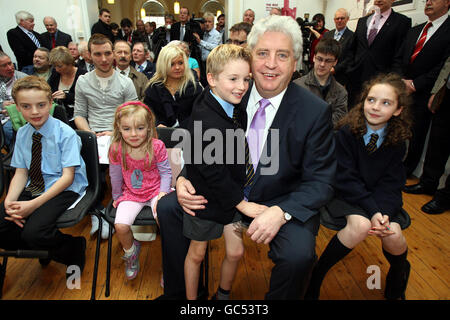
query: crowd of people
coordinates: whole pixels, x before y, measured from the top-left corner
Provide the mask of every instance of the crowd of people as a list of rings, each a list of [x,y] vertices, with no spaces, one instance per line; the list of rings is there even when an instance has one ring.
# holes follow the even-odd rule
[[[200,265],[204,258],[208,241],[224,236],[226,248],[218,287],[212,299],[229,300],[238,264],[245,250],[242,239],[243,231],[255,242],[270,245],[269,257],[274,264],[266,299],[319,299],[321,283],[329,270],[367,236],[378,236],[390,268],[386,279],[385,294],[386,299],[404,299],[411,266],[407,258],[408,246],[402,230],[408,227],[407,213],[402,208],[402,192],[435,195],[421,210],[427,214],[438,214],[450,209],[450,177],[442,190],[437,189],[450,153],[449,108],[450,0],[426,0],[424,12],[428,22],[411,27],[411,19],[392,8],[393,0],[376,0],[374,11],[358,20],[355,32],[348,29],[349,12],[341,7],[334,15],[335,28],[328,31],[323,13],[315,14],[309,32],[308,70],[298,70],[298,61],[303,59],[304,27],[275,7],[266,18],[256,19],[254,10],[246,9],[240,22],[230,27],[226,37],[225,17],[206,12],[201,19],[193,20],[187,7],[180,8],[179,22],[170,14],[165,15],[165,24],[157,29],[154,22],[136,21],[134,31],[131,19],[125,18],[115,24],[108,9],[101,9],[88,41],[74,42],[70,36],[59,29],[54,17],[43,18],[47,32],[40,34],[34,31],[34,16],[25,10],[16,13],[17,27],[7,31],[8,43],[16,58],[18,71],[7,54],[0,50],[0,102],[2,106],[2,127],[6,147],[13,151],[11,166],[16,169],[0,211],[0,247],[9,250],[24,248],[49,250],[51,260],[84,269],[86,239],[62,234],[55,226],[56,219],[82,194],[88,183],[84,161],[80,155],[81,142],[73,129],[94,132],[98,137],[110,136],[109,165],[101,165],[102,188],[95,207],[105,213],[102,201],[106,196],[106,179],[111,181],[113,206],[117,211],[114,228],[124,252],[126,279],[133,280],[139,272],[140,243],[134,237],[130,227],[144,206],[150,206],[161,234],[164,294],[161,299],[198,299],[204,291],[199,283]],[[177,179],[175,191],[171,190],[172,175],[167,150],[156,134],[156,127],[183,128],[196,138],[198,121],[202,123],[200,138],[210,129],[218,130],[225,138],[231,129],[237,148],[232,150],[224,137],[221,152],[215,152],[213,162],[193,154]],[[321,213],[342,228],[330,241],[317,263],[315,248]],[[431,127],[422,176],[417,184],[404,186],[419,164],[430,123]],[[110,225],[92,214],[92,236],[102,223],[102,238],[108,238]],[[67,120],[60,122],[55,104],[63,107]],[[201,141],[201,155],[211,149],[210,141]],[[239,163],[238,154],[245,155]]]

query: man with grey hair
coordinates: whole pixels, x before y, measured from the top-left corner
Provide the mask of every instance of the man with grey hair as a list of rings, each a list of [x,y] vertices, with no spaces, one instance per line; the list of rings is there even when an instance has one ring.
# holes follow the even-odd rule
[[[47,30],[48,31],[41,34],[43,42],[43,46],[50,50],[58,46],[63,46],[68,47],[68,44],[72,41],[72,37],[69,34],[65,33],[58,29],[58,26],[56,21],[53,17],[47,16],[43,18],[43,22]]]
[[[33,60],[33,65],[24,67],[21,71],[29,75],[33,75],[44,78],[47,81],[50,76],[52,71],[52,67],[49,61],[49,55],[50,53],[48,49],[43,47],[37,49],[34,53]]]
[[[253,25],[255,18],[255,12],[251,9],[246,9],[243,15],[243,22],[246,22],[252,25]]]
[[[42,39],[39,33],[38,33],[33,30],[35,25],[33,16],[31,13],[24,11],[18,11],[15,15],[17,27],[9,30],[7,33],[8,42],[16,58],[18,65],[18,69],[22,71],[22,68],[33,64],[33,56],[36,49],[42,46]]]
[[[77,64],[77,67],[83,70],[85,70],[85,72],[89,72],[95,69],[90,53],[88,49],[88,42],[86,41],[81,41],[78,45],[78,50],[81,58],[79,60]]]
[[[275,265],[272,270],[269,291],[264,298],[279,300],[301,299],[304,295],[315,260],[315,240],[319,227],[319,209],[331,199],[336,168],[331,112],[326,102],[290,81],[297,62],[302,56],[302,34],[295,20],[286,16],[271,15],[256,22],[248,37],[248,44],[253,56],[251,68],[254,81],[238,107],[247,110],[246,131],[250,154],[254,167],[254,180],[244,189],[245,199],[269,207],[252,220],[243,222],[249,225],[247,234],[254,242],[270,244],[269,257]],[[183,214],[192,214],[207,207],[207,199],[197,194],[191,183],[185,177],[178,177],[176,192],[169,194],[158,202],[158,217],[161,234],[164,282],[164,298],[183,298],[184,283],[183,276],[183,267],[189,241],[182,233]],[[254,139],[255,133],[260,139]]]
[[[201,58],[200,71],[201,75],[200,80],[203,86],[207,86],[206,75],[206,61],[209,54],[213,49],[222,43],[222,35],[214,27],[214,15],[210,12],[206,12],[203,16],[205,23],[205,31],[202,39],[199,34],[194,32],[193,35],[199,46],[201,50]]]
[[[343,8],[339,8],[336,12],[334,16],[334,20],[336,28],[332,30],[327,32],[323,35],[323,39],[333,38],[338,41],[341,47],[341,52],[338,58],[338,62],[332,70],[332,72],[335,78],[341,85],[345,85],[348,81],[347,74],[347,70],[352,62],[351,46],[353,39],[354,32],[347,28],[347,24],[349,20],[349,14],[347,10]]]
[[[8,114],[5,108],[10,105],[15,104],[11,94],[12,88],[16,81],[27,76],[27,74],[16,70],[9,56],[5,52],[0,51],[0,109],[1,111],[0,116],[2,123],[3,130],[5,139],[5,144],[9,146],[11,143],[13,135],[13,130],[11,122],[9,119]]]

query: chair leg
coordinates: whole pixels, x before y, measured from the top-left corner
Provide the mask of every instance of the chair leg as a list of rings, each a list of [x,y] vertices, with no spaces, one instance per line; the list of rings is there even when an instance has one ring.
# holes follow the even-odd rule
[[[205,255],[204,262],[204,284],[206,292],[206,295],[209,296],[209,281],[208,277],[209,273],[208,274],[209,266],[209,254],[210,242],[208,241]]]
[[[9,257],[5,256],[3,257],[3,261],[0,267],[0,299],[2,299],[2,292],[3,288],[4,280],[6,276],[6,271],[8,258]]]
[[[96,285],[97,281],[98,269],[100,250],[101,238],[102,227],[101,218],[101,214],[97,212],[96,208],[95,211],[94,215],[96,215],[99,220],[99,227],[97,240],[95,258],[93,276],[92,285],[91,300],[95,300],[96,292]]]
[[[107,263],[106,281],[105,296],[105,297],[109,297],[110,295],[110,281],[111,261],[112,241],[112,237],[113,225],[112,227],[110,223],[108,242],[108,246]]]

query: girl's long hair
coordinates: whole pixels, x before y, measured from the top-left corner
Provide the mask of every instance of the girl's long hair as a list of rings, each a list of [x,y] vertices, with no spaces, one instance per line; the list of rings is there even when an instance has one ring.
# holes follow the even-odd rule
[[[130,117],[134,120],[135,124],[146,124],[148,128],[146,145],[145,148],[148,155],[149,161],[148,163],[150,168],[153,156],[153,146],[152,139],[157,138],[157,134],[155,126],[155,117],[152,111],[146,106],[140,102],[136,104],[129,104],[125,103],[117,108],[115,113],[113,137],[111,143],[109,151],[109,157],[115,161],[118,161],[119,145],[121,146],[122,167],[127,171],[126,154],[128,147],[127,143],[124,140],[120,131],[120,122],[123,117]]]
[[[411,100],[406,90],[406,86],[399,75],[394,73],[390,73],[388,74],[380,74],[364,84],[363,89],[355,106],[348,112],[346,116],[341,119],[336,126],[336,130],[347,125],[355,136],[360,137],[367,133],[366,120],[364,114],[364,103],[371,88],[377,84],[385,84],[391,86],[397,94],[397,107],[403,107],[403,109],[399,116],[392,116],[390,120],[388,121],[386,129],[387,129],[383,145],[398,145],[411,137],[411,131],[412,121],[410,108]]]

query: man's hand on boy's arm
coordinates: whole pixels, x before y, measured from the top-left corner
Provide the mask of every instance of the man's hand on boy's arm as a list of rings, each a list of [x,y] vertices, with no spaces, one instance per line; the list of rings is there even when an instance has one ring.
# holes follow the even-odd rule
[[[244,214],[249,217],[254,218],[269,208],[267,206],[258,204],[254,202],[250,202],[243,200],[235,207]]]
[[[196,192],[195,189],[189,180],[181,176],[176,180],[176,188],[177,198],[179,203],[185,212],[195,217],[195,212],[191,210],[200,210],[205,209],[205,205],[208,201],[201,195],[195,195]]]
[[[254,242],[268,244],[276,235],[281,227],[286,221],[284,218],[284,213],[282,209],[278,206],[272,206],[257,216],[251,223],[247,231],[247,233],[251,238]]]

